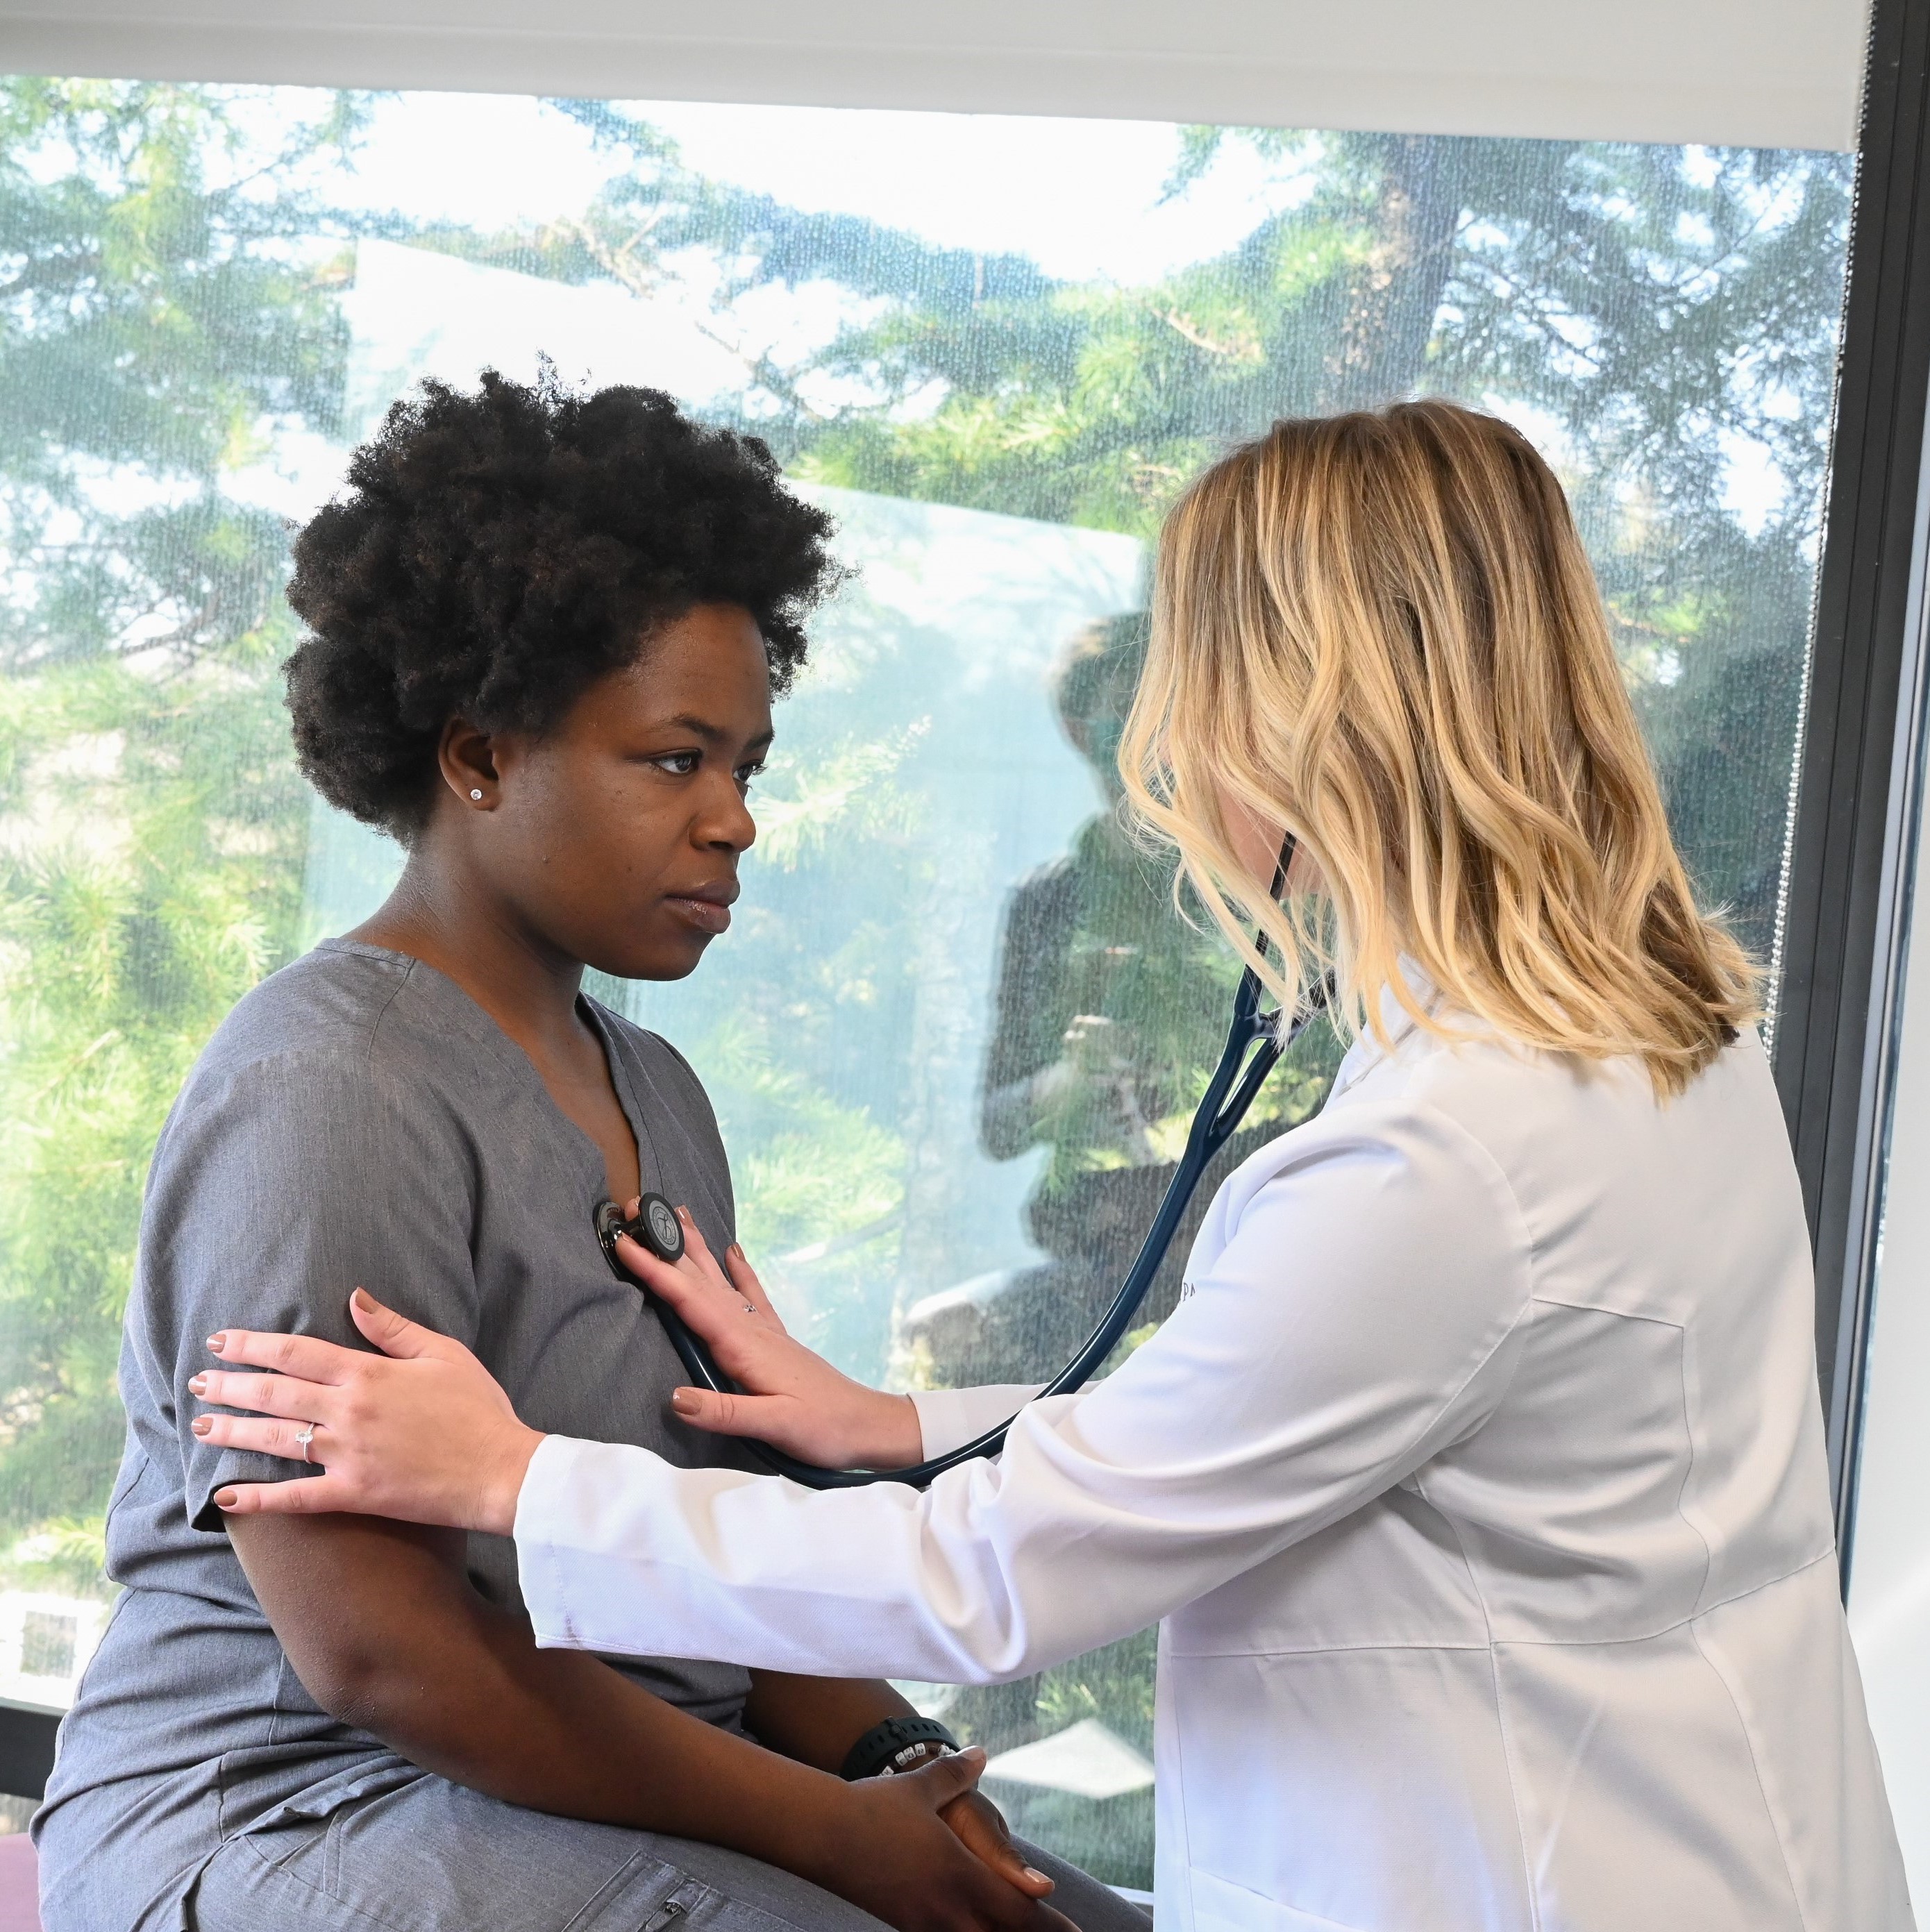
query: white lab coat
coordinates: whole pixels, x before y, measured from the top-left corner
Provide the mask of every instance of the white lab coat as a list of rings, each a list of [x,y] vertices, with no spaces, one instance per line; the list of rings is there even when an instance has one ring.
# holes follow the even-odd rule
[[[1320,1116],[1259,1150],[1220,1189],[1194,1248],[1178,1310],[1109,1380],[1025,1409],[1000,1461],[954,1469],[923,1494],[893,1484],[821,1494],[768,1477],[673,1468],[640,1449],[548,1438],[532,1461],[515,1524],[523,1590],[543,1644],[739,1660],[788,1671],[980,1682],[1017,1678],[1160,1621],[1157,1725],[1158,1932],[1909,1932],[1911,1910],[1839,1599],[1813,1349],[1811,1264],[1797,1184],[1763,1050],[1751,1035],[1664,1106],[1634,1064],[1587,1066],[1401,1027],[1391,1052],[1357,1045]],[[921,1396],[928,1453],[962,1441],[1004,1413],[1005,1390]]]

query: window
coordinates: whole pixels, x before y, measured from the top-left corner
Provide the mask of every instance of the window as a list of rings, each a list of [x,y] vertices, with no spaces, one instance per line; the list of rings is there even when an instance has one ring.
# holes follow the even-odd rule
[[[20,1651],[20,1674],[24,1677],[42,1677],[60,1681],[71,1678],[75,1673],[77,1618],[56,1610],[27,1610],[23,1612]]]
[[[1510,415],[1547,451],[1570,487],[1691,867],[1764,957],[1775,957],[1825,480],[1853,164],[1839,154],[808,110],[668,107],[14,80],[0,128],[8,399],[0,418],[5,630],[0,716],[0,1699],[58,1706],[98,1634],[101,1516],[121,1448],[113,1366],[146,1158],[178,1082],[231,1002],[260,975],[368,910],[394,874],[393,851],[308,796],[288,755],[275,668],[296,635],[280,593],[287,536],[388,401],[425,374],[467,382],[482,366],[654,385],[767,438],[800,487],[833,509],[856,579],[819,625],[814,667],[785,704],[738,928],[690,982],[602,989],[689,1054],[716,1097],[734,1158],[746,1244],[805,1332],[853,1372],[908,1382],[1037,1378],[1070,1352],[1129,1261],[1216,1044],[1230,967],[1170,911],[1165,880],[1117,832],[1109,764],[1142,644],[1148,548],[1165,505],[1202,461],[1278,416],[1442,392]],[[920,1695],[993,1751],[995,1787],[1021,1829],[1121,1884],[1151,1882],[1151,1637],[1011,1687]],[[1335,1048],[1312,1032],[1272,1082],[1233,1156],[1319,1106]]]

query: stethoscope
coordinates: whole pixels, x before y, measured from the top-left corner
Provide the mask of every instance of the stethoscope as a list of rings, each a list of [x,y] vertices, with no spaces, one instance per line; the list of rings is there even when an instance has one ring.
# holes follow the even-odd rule
[[[1277,1008],[1262,1012],[1259,975],[1249,966],[1236,990],[1225,1048],[1190,1125],[1185,1148],[1133,1264],[1103,1316],[1072,1360],[1038,1392],[1042,1397],[1082,1388],[1125,1334],[1160,1270],[1208,1164],[1239,1126],[1274,1066],[1327,1002],[1328,988],[1319,984],[1284,1028]],[[635,1216],[627,1220],[610,1200],[600,1202],[594,1215],[598,1238],[614,1271],[642,1290],[650,1301],[693,1384],[721,1393],[740,1393],[675,1311],[650,1292],[617,1259],[616,1239],[624,1234],[667,1263],[680,1259],[686,1246],[680,1219],[668,1199],[653,1193],[643,1196]],[[1014,1417],[946,1454],[908,1468],[877,1471],[821,1468],[754,1440],[749,1445],[776,1472],[814,1489],[830,1490],[890,1480],[922,1488],[945,1471],[971,1460],[999,1454]],[[1271,889],[1277,900],[1283,888],[1297,843],[1290,833],[1283,843]],[[1262,959],[1268,949],[1263,934],[1257,942]]]

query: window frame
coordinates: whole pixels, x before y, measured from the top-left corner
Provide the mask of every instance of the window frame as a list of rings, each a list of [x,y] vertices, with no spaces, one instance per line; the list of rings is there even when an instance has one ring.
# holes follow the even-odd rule
[[[1930,562],[1930,0],[1875,0],[1869,36],[1830,471],[1783,913],[1775,1040],[1775,1070],[1816,1254],[1817,1358],[1844,1588],[1852,1555],[1855,1488],[1883,1174],[1881,1155],[1892,1088],[1910,878],[1922,802],[1926,683],[1926,565]],[[53,1763],[59,1715],[0,1701],[0,1792],[38,1798]]]
[[[1871,20],[1831,466],[1784,915],[1775,1048],[1775,1073],[1798,1167],[1815,1257],[1817,1348],[1842,1579],[1847,1589],[1883,1174],[1881,1154],[1894,1079],[1902,957],[1922,762],[1926,554],[1930,542],[1926,409],[1930,409],[1930,0],[1876,0]]]
[[[37,1800],[42,1797],[53,1766],[59,1717],[53,1713],[0,1701],[0,1794]]]

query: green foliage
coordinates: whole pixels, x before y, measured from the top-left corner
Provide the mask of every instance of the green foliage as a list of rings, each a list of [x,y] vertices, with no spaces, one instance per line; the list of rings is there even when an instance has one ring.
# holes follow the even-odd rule
[[[56,1518],[44,1523],[31,1534],[18,1538],[0,1560],[0,1579],[10,1588],[80,1597],[98,1595],[106,1560],[104,1521],[96,1512],[83,1517]]]
[[[186,88],[27,80],[0,87],[0,520],[11,566],[0,594],[0,1524],[44,1528],[17,1562],[83,1571],[123,1432],[113,1374],[148,1160],[173,1096],[209,1033],[239,995],[290,952],[299,908],[305,802],[291,766],[275,668],[293,637],[279,595],[287,540],[281,521],[234,488],[287,428],[332,422],[344,338],[331,293],[326,219],[304,178],[351,131],[353,107],[337,100],[315,122],[251,134],[248,99]]]
[[[691,175],[656,130],[601,107],[594,129],[638,162],[576,226],[587,241],[571,272],[648,286],[676,250],[709,244],[728,260],[719,305],[752,288],[830,280],[851,293],[852,319],[833,342],[779,367],[765,356],[749,368],[743,410],[801,475],[850,487],[1150,535],[1180,484],[1222,446],[1278,417],[1436,392],[1525,415],[1569,482],[1691,868],[1709,900],[1731,907],[1745,940],[1768,953],[1790,766],[1763,746],[1793,747],[1825,468],[1852,167],[1840,154],[1223,129],[1188,130],[1170,191],[1182,194],[1234,142],[1255,149],[1277,173],[1286,204],[1230,251],[1139,288],[1057,284],[1014,257],[974,257],[845,218],[809,218]],[[1727,498],[1737,458],[1763,500],[1746,522]]]
[[[98,1506],[119,1452],[122,1424],[113,1381],[119,1318],[129,1282],[147,1158],[175,1092],[212,1029],[239,995],[286,954],[299,903],[303,805],[284,745],[285,730],[258,637],[251,668],[239,644],[230,665],[194,667],[162,678],[113,658],[40,670],[8,681],[6,728],[19,778],[8,801],[11,837],[0,857],[0,999],[5,1113],[0,1121],[0,1360],[7,1363],[11,1426],[0,1439],[0,1520],[19,1525]]]
[[[794,1044],[767,1004],[735,1014],[707,1035],[681,1042],[701,1062],[732,1157],[740,1236],[793,1332],[854,1370],[880,1381],[886,1371],[893,1251],[904,1220],[905,1149],[901,1138],[878,1124],[867,1107],[843,1100],[799,1065]],[[820,970],[827,980],[837,971],[833,964]]]
[[[278,429],[332,420],[345,338],[317,243],[329,224],[305,180],[351,134],[356,110],[347,100],[266,144],[244,127],[245,101],[203,88],[25,79],[0,86],[0,524],[12,566],[0,659],[10,670],[157,650],[178,658],[221,652],[257,626],[278,590],[284,542],[278,518],[237,498],[223,482],[266,454]]]

